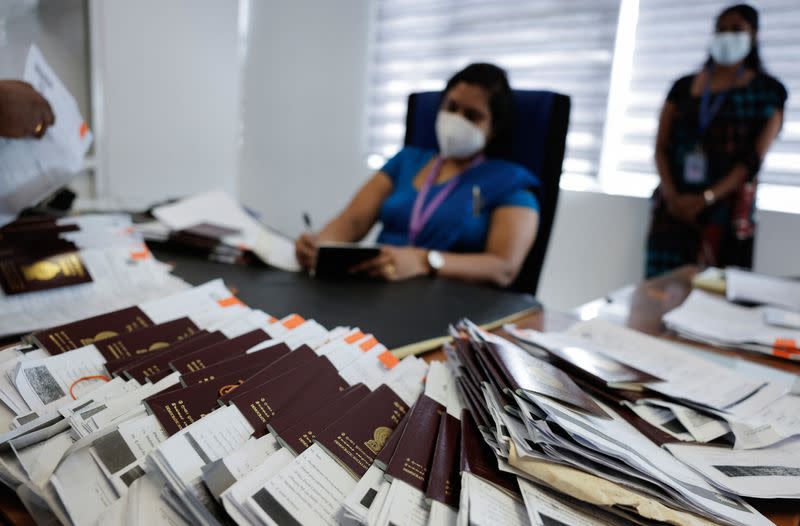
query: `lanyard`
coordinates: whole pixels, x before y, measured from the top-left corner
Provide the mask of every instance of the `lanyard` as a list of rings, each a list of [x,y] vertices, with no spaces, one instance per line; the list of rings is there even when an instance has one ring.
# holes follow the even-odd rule
[[[708,69],[708,80],[704,88],[698,111],[699,136],[702,137],[705,133],[713,119],[720,109],[727,95],[729,90],[725,90],[712,99],[711,94],[711,74],[714,69]],[[737,82],[741,78],[744,72],[744,67],[740,66],[737,70],[736,75]]]
[[[409,223],[409,234],[408,239],[410,245],[414,245],[415,240],[430,218],[459,183],[463,173],[471,169],[481,163],[484,159],[483,155],[476,156],[466,169],[448,182],[428,204],[427,206],[423,206],[428,193],[439,175],[444,161],[442,157],[437,158],[430,172],[418,194],[414,202]]]

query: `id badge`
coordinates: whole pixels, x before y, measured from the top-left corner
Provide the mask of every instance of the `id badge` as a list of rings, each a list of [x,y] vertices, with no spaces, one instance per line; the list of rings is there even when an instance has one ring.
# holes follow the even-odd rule
[[[685,159],[684,168],[684,178],[687,183],[700,184],[705,183],[706,179],[706,155],[701,151],[696,150],[688,154]]]

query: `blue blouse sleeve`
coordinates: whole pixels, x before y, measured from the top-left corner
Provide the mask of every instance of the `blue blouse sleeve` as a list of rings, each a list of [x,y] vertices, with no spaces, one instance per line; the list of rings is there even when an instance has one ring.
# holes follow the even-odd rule
[[[510,193],[502,199],[500,201],[497,206],[499,207],[508,206],[516,206],[528,208],[538,212],[540,208],[538,200],[532,192],[528,190],[520,189]]]
[[[382,172],[389,176],[393,183],[396,185],[401,173],[404,160],[407,156],[407,149],[403,148],[388,160],[380,170]]]

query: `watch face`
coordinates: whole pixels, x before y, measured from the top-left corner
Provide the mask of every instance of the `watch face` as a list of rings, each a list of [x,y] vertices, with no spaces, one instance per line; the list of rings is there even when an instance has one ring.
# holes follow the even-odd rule
[[[444,264],[444,259],[441,253],[437,251],[429,251],[427,259],[429,264],[433,269],[438,270],[442,268]]]

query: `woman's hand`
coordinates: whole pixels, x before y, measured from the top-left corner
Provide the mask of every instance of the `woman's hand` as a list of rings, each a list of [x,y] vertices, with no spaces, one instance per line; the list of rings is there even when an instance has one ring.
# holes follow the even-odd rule
[[[317,251],[317,242],[318,236],[315,234],[306,232],[302,234],[295,242],[295,251],[297,260],[303,268],[310,269],[314,268],[316,263]]]
[[[0,136],[11,138],[19,138],[32,137],[41,138],[48,127],[54,124],[55,118],[48,101],[32,87],[29,83],[15,80],[0,81]]]
[[[706,203],[703,196],[695,194],[679,194],[667,200],[667,204],[668,210],[671,215],[684,222],[690,224],[695,223],[698,215],[706,208]]]
[[[350,269],[350,273],[363,273],[371,277],[383,279],[387,281],[400,281],[428,274],[427,255],[427,250],[414,247],[401,247],[383,246],[379,255]]]

